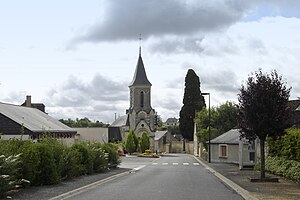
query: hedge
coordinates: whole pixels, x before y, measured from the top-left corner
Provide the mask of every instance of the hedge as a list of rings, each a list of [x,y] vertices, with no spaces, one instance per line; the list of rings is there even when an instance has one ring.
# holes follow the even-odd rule
[[[268,141],[269,151],[269,155],[273,157],[282,157],[288,160],[294,160],[300,162],[300,129],[290,128],[292,129],[287,129],[287,134],[275,140],[268,138],[267,143]]]
[[[292,160],[288,160],[282,157],[272,157],[268,156],[266,159],[265,163],[265,167],[266,171],[270,172],[270,173],[285,177],[292,180],[299,182],[300,182],[300,162]]]
[[[61,141],[46,136],[37,143],[33,143],[32,141],[22,141],[15,139],[4,141],[0,141],[0,155],[1,159],[0,166],[0,196],[6,196],[12,188],[7,186],[6,182],[13,182],[19,180],[24,180],[34,186],[56,184],[63,180],[70,179],[81,175],[95,173],[103,172],[108,169],[109,163],[117,165],[121,162],[117,152],[117,147],[112,144],[86,143],[77,143],[69,147],[63,145]],[[6,167],[9,160],[7,158],[13,158],[18,154],[18,162],[14,162],[9,164],[10,167]],[[8,169],[5,171],[2,169]]]

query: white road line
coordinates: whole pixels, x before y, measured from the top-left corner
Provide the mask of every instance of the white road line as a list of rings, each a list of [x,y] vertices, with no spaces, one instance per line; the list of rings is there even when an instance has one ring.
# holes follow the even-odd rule
[[[201,164],[198,163],[193,163],[193,165],[197,166]]]
[[[162,165],[168,165],[168,163],[162,163]]]
[[[188,165],[190,164],[188,163],[183,163],[183,165],[187,166]]]
[[[158,165],[158,163],[152,163],[152,165]]]
[[[143,165],[139,166],[135,168],[134,168],[130,171],[134,172],[139,170],[145,167],[146,167],[146,165]]]
[[[178,165],[178,163],[173,163],[173,165]]]

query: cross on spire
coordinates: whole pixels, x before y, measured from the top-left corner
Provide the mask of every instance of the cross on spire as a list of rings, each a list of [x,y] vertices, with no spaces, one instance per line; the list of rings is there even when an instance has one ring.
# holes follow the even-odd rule
[[[142,40],[141,33],[139,35],[139,43],[140,41],[139,48],[139,56],[141,56],[141,44]]]

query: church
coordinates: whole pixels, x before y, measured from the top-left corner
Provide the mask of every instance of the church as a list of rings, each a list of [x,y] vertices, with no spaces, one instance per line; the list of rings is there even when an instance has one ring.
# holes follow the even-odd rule
[[[147,77],[146,72],[141,54],[141,47],[139,47],[139,54],[137,63],[135,71],[132,82],[129,85],[130,100],[130,104],[129,109],[126,110],[126,115],[122,116],[118,118],[111,124],[110,128],[113,128],[121,134],[119,134],[123,139],[128,135],[129,130],[133,130],[136,134],[139,139],[143,132],[148,132],[147,133],[150,138],[150,145],[153,150],[154,144],[154,139],[157,126],[156,122],[157,118],[155,110],[151,107],[151,88],[152,84]]]

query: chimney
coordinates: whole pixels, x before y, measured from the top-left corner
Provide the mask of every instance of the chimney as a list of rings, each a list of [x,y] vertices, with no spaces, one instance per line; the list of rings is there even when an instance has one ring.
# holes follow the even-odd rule
[[[31,97],[32,96],[28,95],[26,97],[26,102],[25,106],[27,107],[31,107]]]

